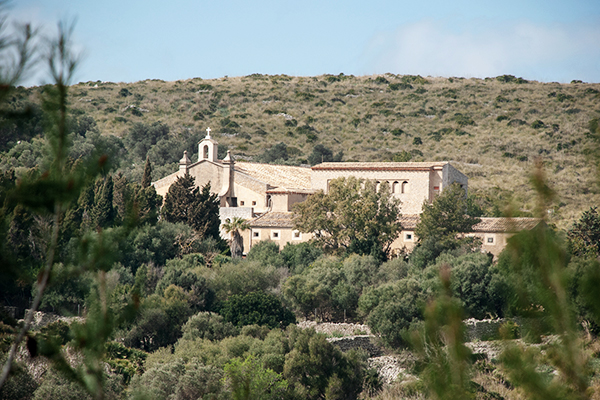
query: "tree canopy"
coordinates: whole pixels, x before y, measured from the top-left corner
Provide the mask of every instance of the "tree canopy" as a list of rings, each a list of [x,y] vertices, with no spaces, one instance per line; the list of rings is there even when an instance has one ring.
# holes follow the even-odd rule
[[[420,217],[420,221],[415,228],[415,233],[421,243],[428,239],[431,239],[451,247],[456,240],[459,234],[471,232],[474,225],[480,222],[480,210],[470,202],[463,188],[457,184],[453,184],[446,189],[429,205],[426,201],[423,205],[423,211]]]
[[[586,255],[596,256],[600,255],[600,215],[597,210],[597,207],[590,207],[590,209],[583,212],[579,220],[573,224],[572,228],[566,233],[569,240],[569,248],[572,253],[579,256]]]
[[[210,193],[210,182],[201,188],[195,186],[195,179],[187,173],[171,185],[165,199],[164,205],[162,211],[162,215],[168,222],[179,223],[184,223],[195,229],[201,236],[219,239],[219,204],[218,195]]]
[[[384,181],[378,189],[376,182],[353,177],[333,179],[330,183],[329,194],[320,191],[312,195],[304,202],[295,204],[293,222],[294,228],[306,233],[312,233],[314,240],[326,248],[332,250],[342,249],[360,254],[373,254],[380,258],[388,255],[392,243],[398,236],[402,228],[399,221],[400,211],[400,201],[392,196],[389,186]]]

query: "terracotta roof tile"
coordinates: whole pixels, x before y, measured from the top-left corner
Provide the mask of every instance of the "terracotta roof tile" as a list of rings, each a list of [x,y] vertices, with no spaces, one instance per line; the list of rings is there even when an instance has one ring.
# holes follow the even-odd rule
[[[473,232],[516,232],[522,230],[527,230],[532,229],[540,223],[540,220],[535,218],[502,218],[482,217],[480,222],[473,227]],[[402,215],[400,221],[405,231],[406,230],[414,230],[420,219],[419,215],[414,214],[412,215]]]
[[[312,167],[313,170],[393,170],[404,170],[408,171],[413,170],[429,170],[433,168],[440,168],[449,163],[445,161],[443,162],[336,162],[330,162],[318,164]]]
[[[307,190],[311,189],[311,169],[307,167],[276,165],[245,162],[237,162],[233,165],[236,170],[246,174],[256,179],[269,184],[271,187],[283,189],[302,189]]]
[[[540,219],[534,218],[496,218],[482,217],[481,222],[473,227],[475,232],[517,232],[521,230],[528,230],[532,229],[540,223]]]
[[[267,212],[261,216],[254,219],[249,222],[250,227],[279,227],[292,228],[292,212]]]

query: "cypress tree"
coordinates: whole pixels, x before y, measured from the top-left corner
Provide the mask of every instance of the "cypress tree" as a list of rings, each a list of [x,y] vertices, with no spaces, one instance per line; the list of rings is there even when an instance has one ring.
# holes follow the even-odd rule
[[[187,174],[171,185],[167,194],[165,200],[162,210],[162,215],[165,220],[175,223],[181,222],[193,227],[202,237],[213,237],[218,240],[220,239],[219,230],[220,223],[219,216],[219,200],[217,195],[210,192],[210,182],[201,189],[195,186],[193,177]]]
[[[94,205],[92,210],[91,217],[93,225],[98,228],[107,228],[113,225],[115,218],[115,211],[113,205],[113,181],[110,175],[103,180],[97,181]]]
[[[150,186],[151,185],[152,177],[152,169],[150,161],[149,162],[149,157],[147,157],[144,169],[143,177],[141,182],[142,188],[146,188]]]

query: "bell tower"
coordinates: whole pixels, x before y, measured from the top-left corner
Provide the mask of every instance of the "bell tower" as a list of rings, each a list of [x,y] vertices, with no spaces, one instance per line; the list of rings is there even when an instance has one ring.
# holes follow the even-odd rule
[[[208,160],[214,162],[218,161],[217,155],[218,151],[218,143],[210,137],[211,127],[206,128],[207,134],[203,140],[199,142],[199,154],[198,161]]]

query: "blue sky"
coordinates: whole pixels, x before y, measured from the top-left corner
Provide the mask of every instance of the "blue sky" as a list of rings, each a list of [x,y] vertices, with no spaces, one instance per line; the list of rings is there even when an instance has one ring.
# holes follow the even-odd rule
[[[489,1],[441,0],[402,1],[306,0],[301,1],[177,0],[18,0],[12,2],[8,11],[11,21],[31,22],[52,33],[58,20],[76,21],[74,39],[76,48],[83,56],[75,81],[96,81],[131,82],[146,79],[178,80],[196,77],[207,78],[248,75],[254,73],[305,76],[341,73],[359,75],[386,73],[443,76],[484,77],[510,74],[534,80],[568,82],[576,78],[588,82],[600,82],[600,0]],[[32,73],[25,84],[40,84],[44,79],[44,75]]]

